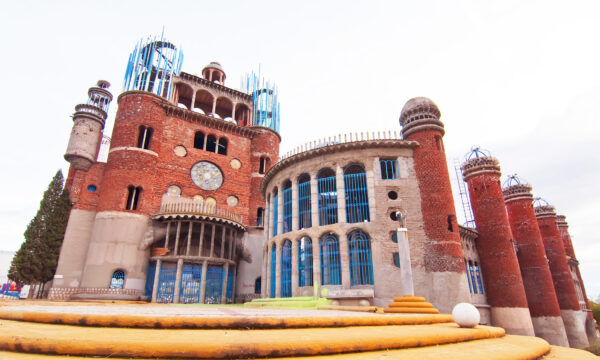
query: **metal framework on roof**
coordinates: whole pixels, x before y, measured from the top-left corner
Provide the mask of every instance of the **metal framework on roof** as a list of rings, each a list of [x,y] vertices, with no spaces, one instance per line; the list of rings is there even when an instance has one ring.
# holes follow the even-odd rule
[[[515,185],[524,184],[528,184],[528,182],[524,179],[520,177],[516,174],[509,174],[511,175],[507,175],[507,177],[503,184],[503,187],[507,187]]]
[[[151,92],[170,100],[172,89],[173,77],[179,75],[183,60],[183,52],[170,42],[164,39],[164,30],[160,37],[148,37],[139,41],[130,55],[124,80],[124,91],[138,90]]]
[[[487,150],[481,148],[481,147],[477,146],[473,146],[470,151],[466,154],[465,159],[467,161],[468,161],[475,158],[482,158],[491,157],[491,153]]]
[[[242,81],[242,90],[251,95],[254,107],[253,112],[253,126],[262,126],[270,128],[279,133],[280,117],[280,105],[278,99],[278,90],[276,86],[260,76],[260,66],[258,75],[253,72],[251,74],[247,74],[245,81]]]

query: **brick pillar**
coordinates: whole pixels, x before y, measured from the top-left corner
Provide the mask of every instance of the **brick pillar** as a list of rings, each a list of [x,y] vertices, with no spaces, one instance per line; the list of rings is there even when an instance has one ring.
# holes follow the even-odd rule
[[[430,99],[420,97],[409,100],[402,109],[400,120],[404,139],[419,142],[413,153],[415,171],[420,191],[426,251],[425,268],[426,276],[431,279],[429,289],[416,288],[416,295],[426,296],[442,313],[450,313],[455,305],[460,302],[469,302],[470,297],[464,265],[464,258],[461,245],[445,153],[442,138],[445,132],[443,123],[439,119],[441,115],[439,109]],[[448,226],[449,218],[452,226]]]
[[[462,164],[461,168],[465,182],[467,182],[475,220],[479,234],[477,241],[477,249],[479,254],[485,282],[488,302],[491,307],[492,325],[504,327],[509,334],[534,335],[534,331],[518,261],[512,239],[512,235],[500,182],[500,169],[498,160],[478,152],[473,152],[474,157]]]
[[[578,300],[572,275],[568,264],[566,251],[560,231],[558,227],[556,214],[553,206],[547,205],[539,205],[534,208],[535,213],[546,251],[547,256],[561,313],[567,334],[570,346],[580,348],[589,346],[589,342],[585,331],[585,323],[581,320],[586,315],[582,315],[581,308]]]
[[[551,344],[559,346],[569,346],[568,341],[550,271],[545,254],[544,246],[532,205],[533,197],[531,193],[531,186],[526,184],[515,184],[505,188],[503,192],[513,237],[518,247],[517,255],[530,313],[536,336],[543,338]]]

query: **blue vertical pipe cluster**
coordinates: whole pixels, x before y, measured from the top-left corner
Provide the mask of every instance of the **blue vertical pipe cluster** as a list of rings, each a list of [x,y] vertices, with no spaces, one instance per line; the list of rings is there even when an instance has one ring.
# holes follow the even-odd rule
[[[251,74],[247,74],[245,80],[242,84],[242,90],[251,95],[252,95],[253,105],[253,126],[262,126],[270,128],[279,133],[280,117],[280,105],[278,99],[278,91],[276,86],[260,76],[260,66],[258,76],[253,71]]]
[[[163,97],[170,99],[172,90],[173,77],[179,75],[183,60],[183,52],[170,42],[164,39],[164,30],[160,37],[148,37],[139,41],[130,55],[124,79],[124,91],[134,90],[138,90],[151,92]]]

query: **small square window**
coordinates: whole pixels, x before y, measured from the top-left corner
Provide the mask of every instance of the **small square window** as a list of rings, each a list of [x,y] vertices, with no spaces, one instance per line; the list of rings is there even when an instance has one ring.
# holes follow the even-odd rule
[[[398,168],[398,163],[397,159],[380,159],[380,161],[381,175],[382,179],[387,180],[399,179],[400,178]]]

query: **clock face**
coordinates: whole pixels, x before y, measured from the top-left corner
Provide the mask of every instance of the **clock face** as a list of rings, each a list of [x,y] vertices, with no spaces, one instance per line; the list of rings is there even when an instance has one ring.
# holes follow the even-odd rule
[[[221,171],[215,164],[208,162],[203,161],[195,164],[191,169],[191,177],[194,183],[199,187],[204,190],[216,190],[222,185],[223,181],[223,176]]]

